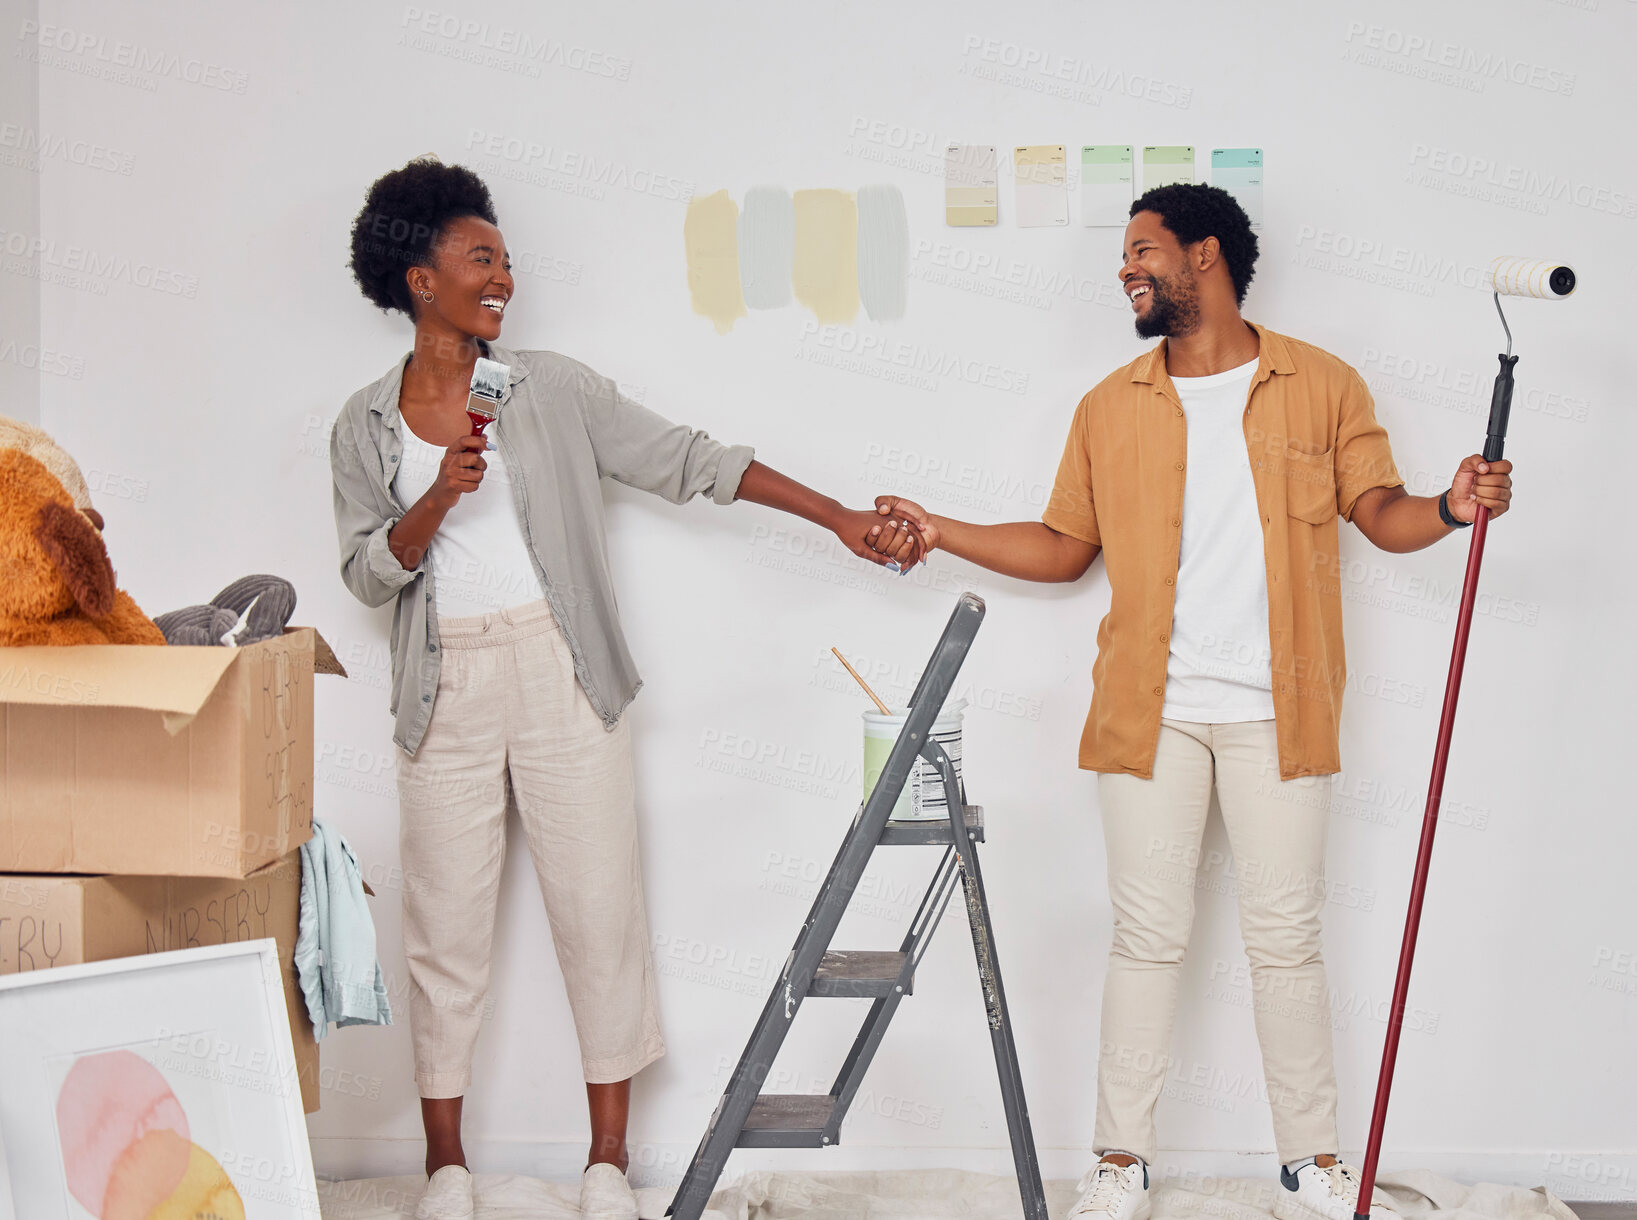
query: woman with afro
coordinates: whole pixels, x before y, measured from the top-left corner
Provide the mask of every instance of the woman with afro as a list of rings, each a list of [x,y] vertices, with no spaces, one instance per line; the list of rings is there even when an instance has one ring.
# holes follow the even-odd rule
[[[919,537],[907,524],[843,506],[755,461],[753,452],[664,419],[623,395],[614,381],[557,352],[501,347],[502,320],[517,291],[489,191],[471,170],[422,157],[374,182],[353,225],[351,269],[367,300],[414,323],[413,346],[383,376],[348,399],[332,431],[331,460],[342,579],[370,607],[393,601],[391,711],[395,719],[404,895],[403,936],[411,983],[410,1014],[429,1180],[419,1217],[469,1217],[473,1191],[461,1142],[461,1113],[487,990],[509,794],[518,808],[539,879],[578,1037],[593,1135],[580,1198],[586,1216],[635,1220],[635,1202],[624,1174],[630,1078],[663,1054],[637,848],[631,741],[623,710],[641,685],[620,625],[609,565],[600,480],[606,476],[680,503],[703,493],[720,505],[743,499],[781,509],[832,530],[854,554],[906,570],[922,557]],[[465,410],[479,357],[507,366],[498,419],[478,437]]]

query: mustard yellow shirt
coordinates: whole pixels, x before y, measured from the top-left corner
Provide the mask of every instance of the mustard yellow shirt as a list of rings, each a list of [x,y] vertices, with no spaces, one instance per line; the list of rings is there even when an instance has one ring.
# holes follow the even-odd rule
[[[1265,566],[1279,774],[1282,779],[1339,771],[1339,723],[1346,676],[1338,553],[1338,518],[1350,520],[1359,495],[1371,488],[1401,486],[1385,429],[1376,421],[1372,396],[1356,370],[1324,350],[1251,323],[1260,338],[1260,355],[1242,422],[1262,526],[1264,554],[1244,559]],[[1053,529],[1102,548],[1111,588],[1111,607],[1098,629],[1092,703],[1080,745],[1080,768],[1151,778],[1166,680],[1179,553],[1187,452],[1184,410],[1167,370],[1165,340],[1104,380],[1078,403],[1043,522]]]

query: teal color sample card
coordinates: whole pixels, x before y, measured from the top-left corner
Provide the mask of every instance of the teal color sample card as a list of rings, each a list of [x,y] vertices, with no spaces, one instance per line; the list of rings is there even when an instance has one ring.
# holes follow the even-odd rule
[[[1253,227],[1261,225],[1263,218],[1263,150],[1259,148],[1214,148],[1212,152],[1212,184],[1231,193],[1246,212]]]

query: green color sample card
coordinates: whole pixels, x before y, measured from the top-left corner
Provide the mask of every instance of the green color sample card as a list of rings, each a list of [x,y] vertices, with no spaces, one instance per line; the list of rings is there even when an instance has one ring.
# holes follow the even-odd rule
[[[1194,170],[1194,146],[1145,146],[1143,150],[1143,185],[1144,191],[1172,183],[1191,183],[1195,181]]]
[[[1134,197],[1134,147],[1129,145],[1100,145],[1081,147],[1080,203],[1083,226],[1124,226],[1129,219],[1129,209]]]

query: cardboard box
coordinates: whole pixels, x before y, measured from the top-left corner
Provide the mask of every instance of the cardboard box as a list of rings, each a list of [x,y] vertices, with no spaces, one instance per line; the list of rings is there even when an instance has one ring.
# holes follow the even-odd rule
[[[275,638],[239,648],[132,645],[0,648],[0,872],[243,877],[294,849],[311,837],[313,765],[313,675],[346,673],[327,644],[311,627],[294,627]]]
[[[319,1052],[292,956],[299,924],[300,852],[294,852],[242,879],[115,876],[0,875],[0,974],[271,937],[277,942],[304,1110],[311,1113],[319,1108]]]

